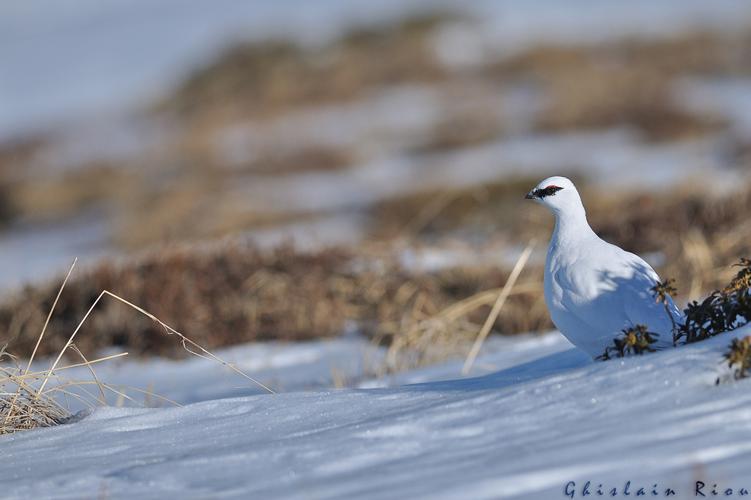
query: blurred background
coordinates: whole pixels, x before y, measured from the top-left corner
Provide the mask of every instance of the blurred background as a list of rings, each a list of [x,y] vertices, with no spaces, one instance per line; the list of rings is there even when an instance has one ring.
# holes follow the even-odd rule
[[[211,348],[258,340],[298,340],[360,333],[379,343],[417,349],[418,363],[432,358],[425,345],[448,344],[447,352],[460,351],[476,333],[518,256],[533,238],[538,240],[533,257],[495,326],[495,333],[508,334],[551,329],[542,297],[542,265],[552,220],[544,210],[522,200],[525,193],[547,175],[569,175],[580,185],[593,227],[606,239],[645,256],[666,277],[676,278],[682,304],[726,282],[739,258],[749,256],[751,193],[751,9],[746,0],[590,0],[566,1],[288,0],[36,0],[0,5],[0,326],[11,351],[22,353],[32,347],[63,275],[75,256],[83,267],[68,287],[52,327],[68,332],[104,287],[124,295]],[[174,341],[150,334],[154,326],[108,304],[78,341],[93,350],[126,345],[136,354],[181,355]],[[473,297],[478,301],[447,320],[445,309]],[[50,339],[47,352],[56,352],[66,338]]]

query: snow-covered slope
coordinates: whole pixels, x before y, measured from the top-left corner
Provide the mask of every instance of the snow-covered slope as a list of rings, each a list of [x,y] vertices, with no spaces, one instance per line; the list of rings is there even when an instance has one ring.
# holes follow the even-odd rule
[[[215,0],[209,4],[200,0],[37,0],[33,2],[0,2],[0,61],[4,62],[0,93],[3,111],[0,115],[0,139],[105,111],[121,110],[159,94],[195,66],[239,39],[292,36],[310,44],[330,38],[353,24],[383,20],[426,10],[460,10],[483,18],[483,29],[446,38],[445,43],[460,60],[471,56],[481,40],[508,53],[541,43],[591,43],[620,37],[665,35],[696,27],[707,29],[721,27],[726,30],[745,26],[751,14],[746,0],[653,0],[580,0],[575,10],[565,1],[476,0],[468,3],[457,0],[329,0],[280,2],[272,0]]]
[[[638,358],[596,363],[552,336],[543,336],[537,344],[539,357],[482,377],[388,388],[284,393],[200,402],[179,409],[101,409],[69,425],[0,437],[3,462],[0,473],[3,498],[545,498],[563,498],[567,482],[575,481],[579,490],[590,480],[594,492],[600,483],[607,491],[631,481],[632,496],[639,487],[676,490],[679,498],[691,497],[696,479],[724,488],[751,488],[748,467],[751,456],[751,387],[747,381],[714,386],[730,334],[703,343]],[[527,338],[525,348],[504,350],[484,357],[482,363],[506,366],[509,359],[533,358],[534,343]],[[749,327],[734,335],[750,334]]]

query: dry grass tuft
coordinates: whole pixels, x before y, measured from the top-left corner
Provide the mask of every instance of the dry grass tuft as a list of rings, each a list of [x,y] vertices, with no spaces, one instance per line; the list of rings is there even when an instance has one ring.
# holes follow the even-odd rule
[[[225,245],[207,249],[177,249],[120,266],[105,264],[70,282],[49,327],[57,331],[71,331],[104,289],[139,304],[159,317],[175,318],[175,330],[190,331],[195,341],[209,349],[254,341],[277,340],[296,341],[338,336],[353,324],[364,333],[389,345],[419,322],[474,295],[482,293],[482,297],[466,315],[466,321],[476,324],[483,322],[500,288],[508,277],[507,270],[468,266],[431,272],[412,272],[403,268],[393,254],[358,254],[334,248],[313,253],[298,252],[289,246],[265,252],[242,245]],[[184,356],[184,351],[163,335],[156,335],[162,329],[147,318],[138,319],[126,314],[127,308],[117,301],[97,304],[97,313],[84,327],[76,342],[85,352],[96,352],[111,346],[126,348],[134,355]],[[15,352],[28,352],[33,349],[45,310],[49,309],[52,293],[49,287],[37,289],[28,288],[0,308],[0,327],[9,334],[9,344]],[[504,333],[532,331],[550,326],[538,284],[518,286],[493,327]],[[65,345],[65,339],[49,335],[39,351],[45,355],[57,354]],[[455,328],[452,332],[458,340],[462,337]],[[478,328],[469,328],[473,339]]]
[[[751,336],[747,336],[741,339],[733,339],[730,344],[724,356],[735,380],[743,379],[748,377],[751,366]],[[718,384],[722,381],[719,377],[716,384]]]
[[[18,387],[15,393],[3,392],[0,396],[0,435],[42,427],[49,427],[64,423],[72,417],[67,410],[55,402],[52,398],[42,397],[33,389],[27,389]],[[16,380],[17,376],[9,371],[3,370],[0,376],[0,386],[4,391],[9,382]]]
[[[287,247],[265,252],[246,245],[229,244],[201,250],[195,247],[176,248],[123,264],[104,263],[71,282],[50,325],[54,331],[70,331],[103,289],[129,298],[161,317],[175,318],[177,331],[190,331],[197,342],[210,349],[253,341],[274,340],[296,341],[338,336],[352,325],[397,352],[413,352],[413,361],[393,361],[391,370],[405,363],[420,364],[454,355],[465,355],[509,275],[508,270],[471,262],[458,262],[456,267],[428,272],[403,268],[393,246],[376,250],[367,246],[348,249],[333,248],[307,253]],[[616,194],[584,189],[593,227],[609,241],[641,254],[661,253],[666,263],[657,271],[682,283],[681,299],[694,298],[729,281],[737,255],[751,254],[751,229],[746,215],[751,208],[751,187],[727,196],[712,196],[699,189],[662,194]],[[460,233],[470,227],[470,234],[507,235],[514,240],[545,233],[550,217],[531,208],[518,217],[521,196],[534,182],[520,180],[509,184],[421,195],[379,205],[378,232],[384,235],[405,237],[409,241]],[[124,303],[103,302],[76,342],[84,352],[96,352],[112,346],[126,348],[135,355],[185,356],[184,351],[158,333],[163,330],[147,318],[131,318]],[[0,329],[14,352],[32,352],[55,290],[50,286],[24,289],[0,306]],[[528,269],[491,328],[505,334],[551,328],[541,289],[542,272],[539,266]],[[64,347],[65,339],[50,335],[41,347],[41,355],[55,355]],[[463,306],[465,300],[476,305],[463,315],[443,315]]]
[[[731,264],[737,261],[739,255],[751,255],[751,227],[747,215],[751,209],[751,186],[742,186],[738,191],[721,195],[708,194],[702,187],[666,194],[635,194],[608,200],[604,197],[591,203],[589,212],[593,228],[604,238],[638,253],[661,252],[666,263],[660,270],[662,275],[669,276],[682,284],[681,296],[694,299],[711,290],[721,288],[733,277]]]
[[[530,294],[536,295],[541,293],[541,285],[529,282],[519,286],[515,285],[525,267],[535,244],[531,243],[521,255],[501,289],[483,290],[438,310],[428,296],[422,294],[416,295],[411,308],[397,327],[391,332],[387,353],[378,374],[398,372],[443,361],[455,357],[466,356],[464,372],[469,372],[485,340],[492,329],[499,326],[498,319],[507,301]],[[535,316],[534,308],[526,310],[529,317]],[[404,294],[411,294],[414,290],[407,288]],[[383,339],[376,336],[375,343],[380,343]]]
[[[17,362],[17,358],[6,351],[7,345],[0,351],[0,393],[0,435],[42,427],[48,427],[64,423],[72,417],[70,410],[59,402],[60,398],[73,398],[90,407],[107,404],[107,394],[112,393],[118,396],[118,401],[128,400],[136,403],[122,388],[117,388],[101,381],[94,370],[93,365],[127,355],[127,353],[116,354],[89,361],[73,341],[102,299],[110,298],[136,311],[156,324],[169,336],[177,337],[182,348],[190,354],[216,362],[228,368],[269,393],[275,393],[270,388],[215,355],[165,323],[144,309],[106,290],[100,293],[67,340],[48,369],[32,373],[31,368],[36,355],[42,351],[40,347],[52,317],[75,266],[74,262],[62,284],[47,315],[46,320],[25,368]],[[93,380],[65,380],[59,373],[77,367],[87,367]],[[79,356],[84,362],[66,366],[60,366],[61,359],[69,350]],[[150,391],[133,389],[150,397],[177,404]],[[97,391],[93,393],[87,389],[89,385],[95,386]]]
[[[0,435],[42,427],[48,427],[65,423],[71,419],[72,415],[68,407],[58,401],[74,399],[91,408],[106,404],[106,393],[113,393],[124,399],[134,401],[118,388],[109,385],[100,381],[96,375],[92,365],[128,355],[123,353],[88,361],[72,344],[70,348],[85,360],[81,363],[58,367],[54,366],[38,372],[31,372],[17,363],[15,358],[6,353],[0,358],[3,364],[0,368]],[[87,367],[92,375],[92,380],[75,380],[65,378],[61,373],[73,368]],[[88,391],[89,386],[96,386],[96,392]],[[151,396],[164,400],[159,396],[151,394]]]

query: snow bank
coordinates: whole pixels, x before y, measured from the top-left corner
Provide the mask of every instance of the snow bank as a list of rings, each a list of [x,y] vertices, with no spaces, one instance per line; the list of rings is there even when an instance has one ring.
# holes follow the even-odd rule
[[[395,388],[285,393],[201,402],[178,409],[101,409],[70,425],[0,437],[5,462],[0,471],[4,498],[74,498],[104,496],[111,498],[470,498],[562,498],[568,482],[576,481],[578,498],[586,481],[621,490],[629,480],[632,494],[640,487],[676,490],[679,498],[693,496],[694,480],[726,488],[751,487],[747,472],[751,453],[751,392],[747,381],[715,386],[729,334],[698,344],[643,357],[597,363],[549,335],[518,350],[511,348],[484,357],[481,364],[498,363],[503,369],[487,375],[463,380],[435,381]],[[528,360],[505,367],[521,351]],[[751,334],[750,326],[734,335]]]

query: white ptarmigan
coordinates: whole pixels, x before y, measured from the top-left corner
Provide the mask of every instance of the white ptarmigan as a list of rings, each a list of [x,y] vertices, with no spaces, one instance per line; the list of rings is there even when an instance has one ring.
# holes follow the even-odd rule
[[[653,268],[639,257],[601,239],[590,227],[580,195],[572,182],[564,177],[551,177],[543,181],[525,197],[548,207],[555,217],[555,225],[547,255],[544,279],[545,299],[554,324],[569,341],[594,357],[601,355],[623,329],[641,324],[647,326],[649,331],[659,334],[658,340],[652,347],[659,349],[672,345],[672,323],[663,304],[656,301],[651,290],[660,280]],[[680,313],[671,299],[667,305],[675,321],[680,321]]]

